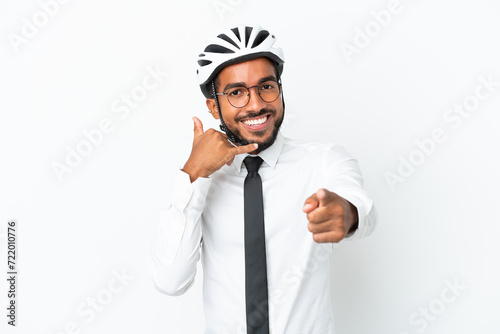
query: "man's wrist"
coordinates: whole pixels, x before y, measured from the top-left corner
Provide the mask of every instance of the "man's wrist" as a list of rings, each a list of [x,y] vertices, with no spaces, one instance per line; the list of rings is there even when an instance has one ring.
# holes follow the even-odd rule
[[[182,171],[187,174],[188,174],[190,178],[190,182],[192,183],[198,179],[200,177],[199,174],[192,170],[188,167],[187,168],[186,165],[180,170]]]
[[[348,232],[347,235],[348,236],[352,235],[358,228],[359,226],[359,220],[358,213],[357,209],[352,203],[348,202],[351,210],[352,216],[351,214],[352,219],[352,222]]]

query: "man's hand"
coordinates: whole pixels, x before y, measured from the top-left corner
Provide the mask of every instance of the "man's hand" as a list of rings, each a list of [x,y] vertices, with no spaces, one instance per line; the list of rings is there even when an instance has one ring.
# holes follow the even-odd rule
[[[203,124],[197,117],[193,117],[194,125],[194,136],[193,145],[190,157],[182,169],[185,173],[189,174],[192,183],[199,177],[207,177],[221,168],[225,164],[231,164],[235,155],[251,152],[257,150],[258,144],[250,144],[243,146],[233,146],[228,140],[227,135],[213,129],[208,129],[205,133],[203,130]]]
[[[334,242],[338,242],[345,238],[348,233],[353,231],[357,228],[358,218],[357,209],[349,202],[336,194],[325,189],[319,189],[317,192],[306,199],[303,210],[307,215],[309,222],[308,227],[309,231],[313,233],[313,240],[319,243]]]

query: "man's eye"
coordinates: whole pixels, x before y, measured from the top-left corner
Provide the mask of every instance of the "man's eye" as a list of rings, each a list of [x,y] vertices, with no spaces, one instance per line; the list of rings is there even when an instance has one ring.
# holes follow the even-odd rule
[[[272,83],[265,83],[260,86],[261,91],[262,90],[270,90],[275,88],[275,85]]]
[[[236,89],[231,91],[230,90],[229,95],[234,96],[238,96],[244,93],[242,91],[241,89]]]

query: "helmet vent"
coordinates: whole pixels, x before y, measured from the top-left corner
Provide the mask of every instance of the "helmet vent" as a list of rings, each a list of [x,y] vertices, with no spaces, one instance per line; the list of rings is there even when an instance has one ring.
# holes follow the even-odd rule
[[[217,37],[222,39],[226,41],[234,46],[239,49],[241,48],[230,38],[225,34],[221,34],[217,36]]]
[[[269,32],[267,30],[263,30],[259,32],[254,41],[251,47],[252,48],[253,48],[259,45],[269,36]]]
[[[207,60],[201,59],[203,60],[198,60],[198,64],[203,67],[204,66],[208,65],[212,63],[212,62],[213,61]]]
[[[248,43],[251,33],[253,29],[253,27],[245,27],[245,47],[248,47]]]
[[[236,36],[241,43],[241,40],[238,28],[233,28],[231,29]]]
[[[225,54],[226,53],[234,53],[234,51],[220,45],[213,44],[209,44],[205,49],[204,52],[221,53]]]

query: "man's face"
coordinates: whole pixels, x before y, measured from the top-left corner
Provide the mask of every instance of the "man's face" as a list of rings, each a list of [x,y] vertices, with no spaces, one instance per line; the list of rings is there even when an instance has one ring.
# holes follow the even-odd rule
[[[283,106],[281,93],[275,101],[271,102],[266,102],[259,97],[257,87],[250,89],[250,98],[247,104],[243,107],[238,108],[230,104],[226,95],[219,95],[219,102],[223,119],[226,125],[233,134],[241,141],[243,145],[250,143],[255,143],[259,144],[258,152],[260,152],[273,144],[283,120]],[[231,89],[237,87],[250,87],[260,85],[271,80],[277,81],[274,66],[268,58],[258,58],[252,60],[228,66],[221,71],[218,76],[219,85],[217,91],[219,93],[226,93]],[[214,118],[218,119],[219,115],[213,99],[207,99],[207,104],[211,111]]]

